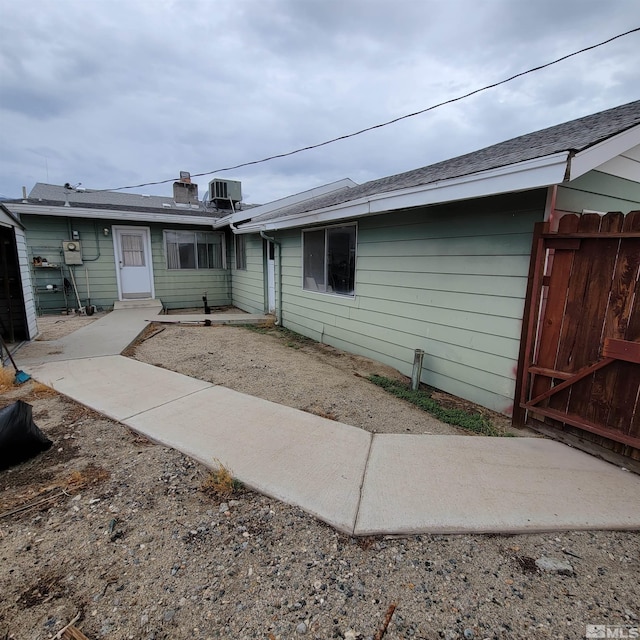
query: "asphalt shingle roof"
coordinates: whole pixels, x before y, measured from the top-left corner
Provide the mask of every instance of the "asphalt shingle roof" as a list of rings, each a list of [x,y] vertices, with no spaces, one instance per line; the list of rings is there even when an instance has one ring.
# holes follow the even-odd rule
[[[294,205],[260,217],[261,221],[317,210],[376,194],[385,193],[459,177],[551,155],[563,151],[579,152],[640,124],[640,100],[521,136],[457,157],[417,169],[371,181],[354,187],[350,187],[319,198]]]

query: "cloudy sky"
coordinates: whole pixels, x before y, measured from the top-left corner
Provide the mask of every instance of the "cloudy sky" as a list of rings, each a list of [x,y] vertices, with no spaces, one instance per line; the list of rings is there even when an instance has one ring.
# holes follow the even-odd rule
[[[0,196],[19,197],[22,184],[30,190],[36,182],[81,184],[87,188],[110,188],[175,178],[180,171],[207,172],[310,145],[425,108],[640,26],[640,3],[631,0],[261,0],[0,0]],[[361,182],[419,167],[529,132],[640,98],[640,36],[638,32],[557,65],[448,106],[357,137],[283,159],[197,179],[202,193],[213,176],[242,180],[244,202],[261,203],[346,177]],[[171,194],[171,184],[134,189],[139,193]]]

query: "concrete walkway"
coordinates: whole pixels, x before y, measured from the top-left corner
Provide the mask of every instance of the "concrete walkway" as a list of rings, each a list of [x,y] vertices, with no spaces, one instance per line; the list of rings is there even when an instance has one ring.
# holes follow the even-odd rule
[[[296,505],[345,533],[359,535],[388,534],[495,532],[510,533],[578,529],[640,529],[640,477],[555,441],[537,438],[493,438],[450,436],[375,434],[162,369],[118,355],[147,323],[161,309],[120,309],[58,341],[59,351],[39,364],[31,361],[29,371],[35,379],[159,442],[179,450],[210,467],[221,461],[243,484],[275,498]],[[223,318],[214,314],[191,320]]]

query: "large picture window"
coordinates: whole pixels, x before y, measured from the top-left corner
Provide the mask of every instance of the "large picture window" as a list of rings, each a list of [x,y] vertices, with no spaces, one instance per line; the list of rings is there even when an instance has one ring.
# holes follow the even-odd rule
[[[355,287],[356,225],[351,225],[330,227],[303,232],[303,288],[307,290],[353,296]]]
[[[224,256],[223,237],[222,233],[192,231],[165,231],[165,246],[168,269],[224,269]]]

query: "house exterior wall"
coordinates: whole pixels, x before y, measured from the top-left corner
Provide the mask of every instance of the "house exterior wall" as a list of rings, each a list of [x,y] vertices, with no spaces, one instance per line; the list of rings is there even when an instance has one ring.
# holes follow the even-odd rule
[[[634,210],[640,210],[640,182],[635,182],[593,170],[570,183],[558,187],[555,207],[557,211],[566,212],[581,213],[585,209],[602,212],[619,211],[625,214]]]
[[[39,216],[23,214],[20,219],[25,225],[30,265],[34,256],[43,257],[62,268],[33,268],[38,310],[42,313],[60,312],[64,307],[64,297],[60,289],[66,277],[70,282],[69,266],[64,266],[61,241],[70,239],[72,229],[79,232],[84,264],[73,267],[81,303],[85,304],[87,293],[85,273],[85,267],[89,275],[91,299],[91,304],[110,310],[118,297],[114,249],[111,225],[123,226],[122,221],[85,219],[75,218],[69,221],[65,218],[49,216]],[[163,231],[173,229],[209,231],[210,227],[197,228],[184,226],[140,223],[132,222],[131,226],[150,227],[154,275],[155,295],[168,308],[202,307],[202,297],[206,292],[210,306],[222,306],[230,304],[230,278],[227,269],[211,270],[168,270],[166,264]],[[69,308],[78,308],[75,294],[72,289],[67,297]],[[59,289],[55,292],[47,291],[46,284],[56,284]],[[102,233],[104,228],[110,229],[107,237]]]
[[[22,288],[28,334],[28,339],[33,340],[38,334],[38,329],[36,319],[36,308],[31,273],[29,266],[30,264],[26,242],[25,234],[22,229],[14,227]]]
[[[174,309],[196,307],[203,307],[202,297],[206,294],[208,303],[211,307],[231,305],[231,280],[228,268],[218,269],[186,270],[167,270],[163,231],[173,229],[210,231],[211,227],[202,228],[156,225],[145,225],[151,227],[151,237],[156,298],[160,299],[165,307],[169,309]],[[225,245],[225,260],[228,267],[229,262],[228,249]]]
[[[358,223],[355,298],[305,291],[302,287],[302,252],[301,229],[281,233],[283,252],[283,323],[287,328],[348,351],[364,355],[394,367],[407,376],[411,374],[414,350],[423,349],[425,353],[422,381],[450,393],[506,414],[512,411],[523,312],[534,223],[543,219],[545,192],[541,190],[518,196],[490,198],[455,206],[438,207],[361,219]]]
[[[265,267],[263,247],[264,242],[259,234],[245,234],[246,250],[246,270],[236,270],[235,241],[232,235],[230,240],[231,250],[231,258],[230,262],[231,270],[233,305],[246,312],[261,314],[265,312]]]

